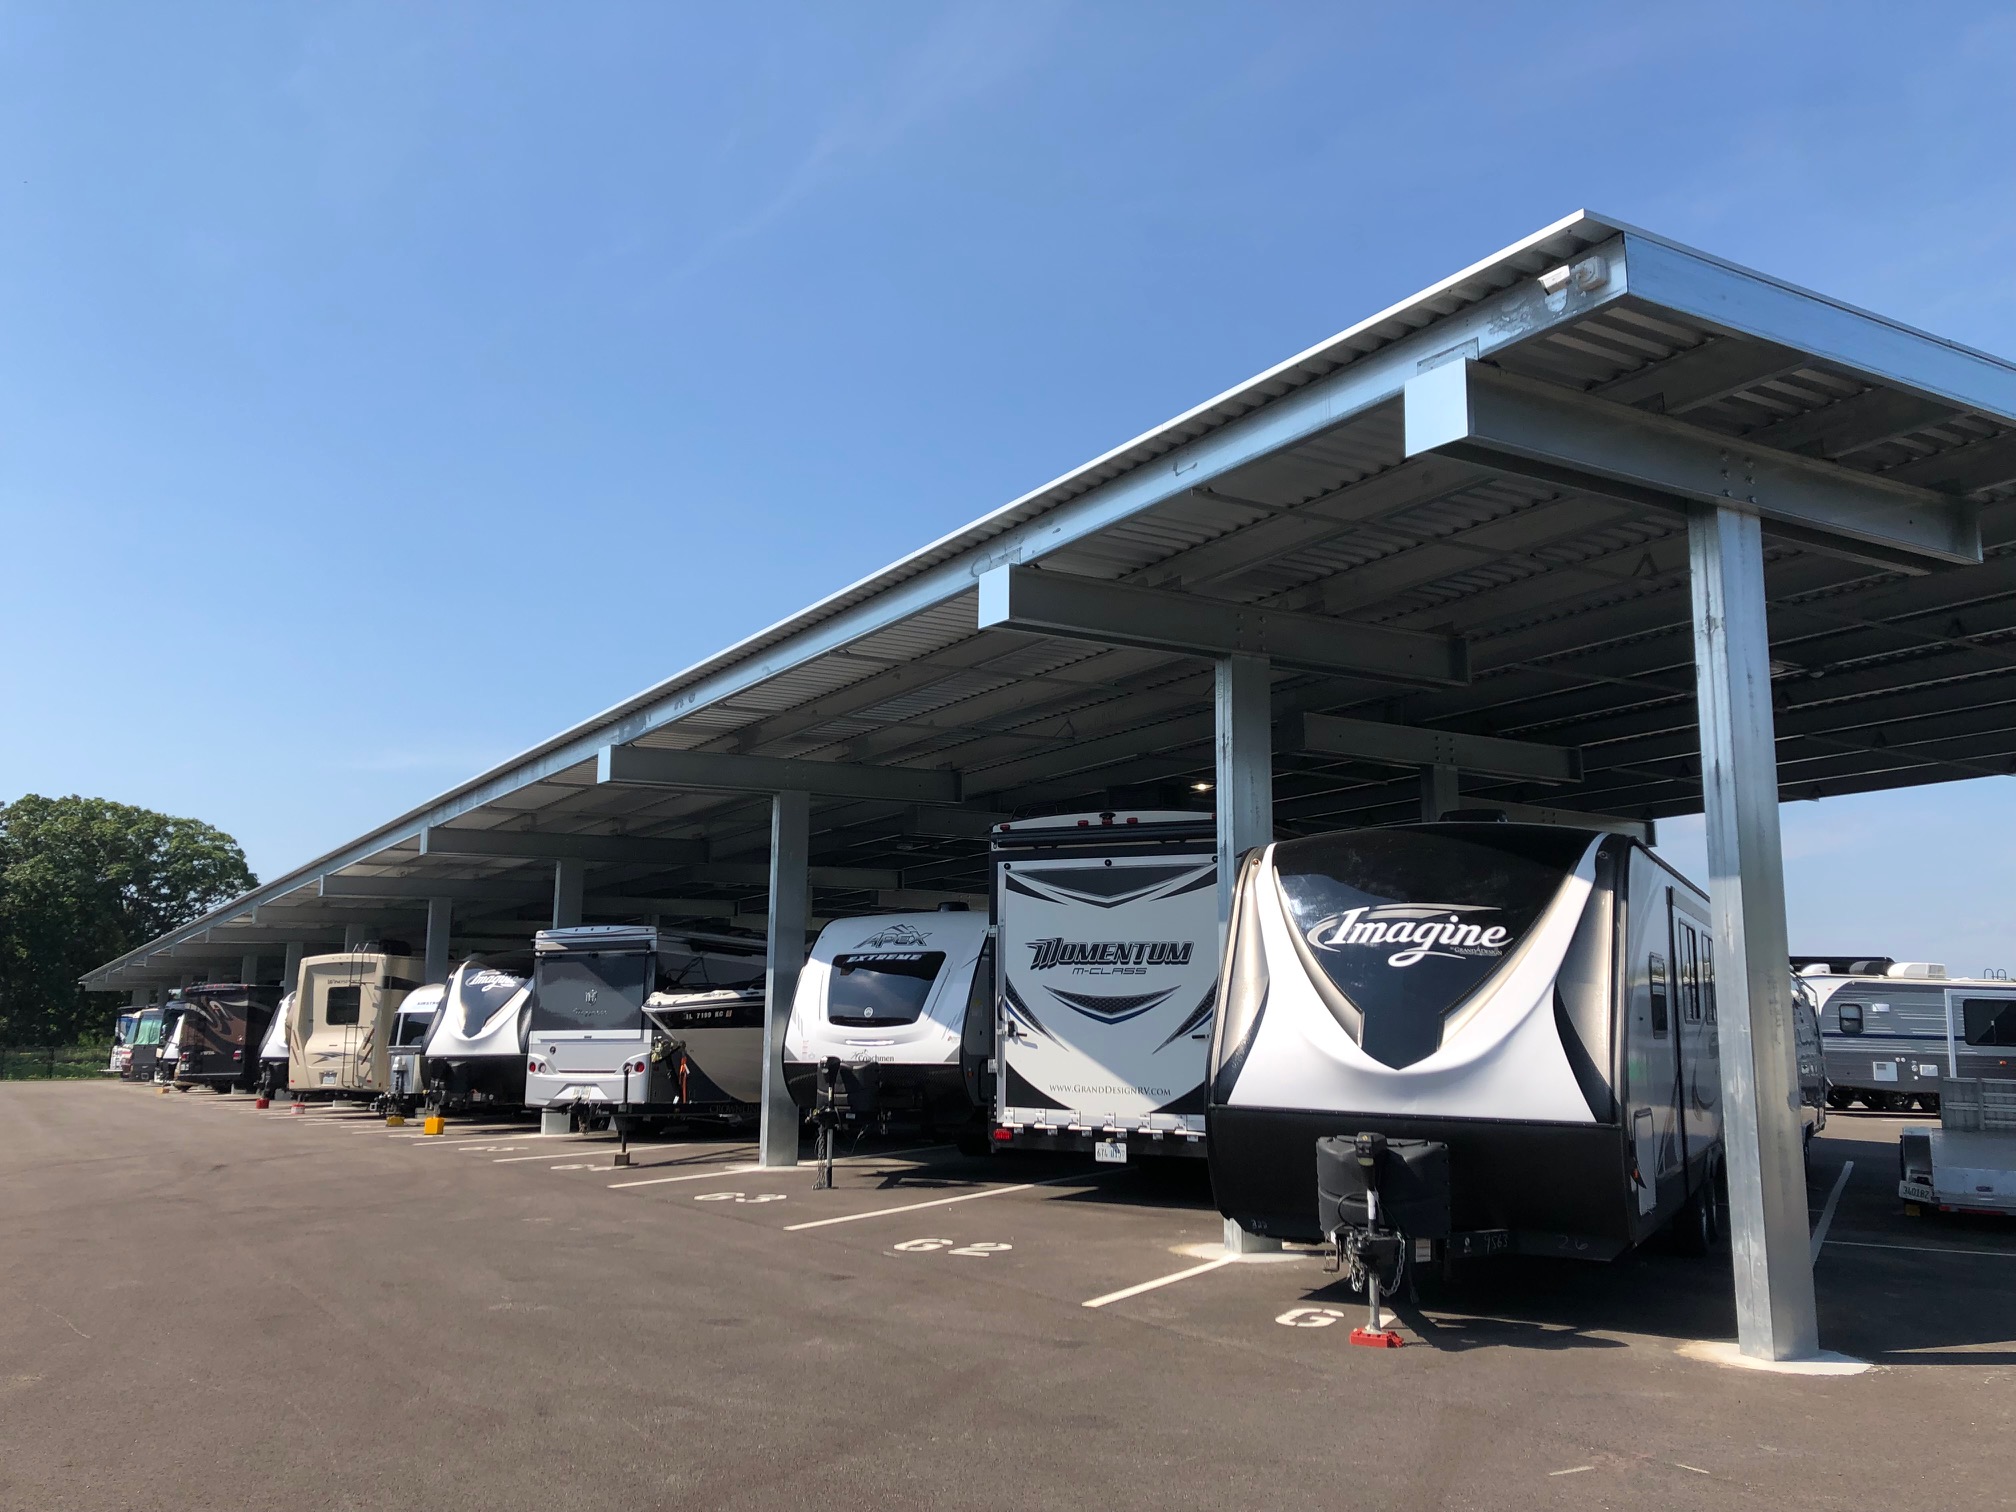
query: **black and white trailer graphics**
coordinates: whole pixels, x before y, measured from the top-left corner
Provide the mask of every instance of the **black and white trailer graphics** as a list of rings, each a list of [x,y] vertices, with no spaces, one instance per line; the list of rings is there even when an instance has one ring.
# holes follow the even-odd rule
[[[821,1097],[821,1066],[830,1059],[838,1063],[836,1105],[845,1121],[904,1121],[950,1132],[971,1121],[986,1102],[980,1067],[991,1052],[994,978],[988,920],[981,914],[948,907],[934,912],[909,912],[834,920],[823,929],[801,974],[785,1041],[784,1070],[796,1105],[810,1112]]]
[[[1451,1250],[1461,1255],[1513,1251],[1607,1260],[1679,1216],[1682,1239],[1702,1245],[1714,1235],[1712,1188],[1722,1137],[1713,971],[1706,895],[1629,838],[1563,827],[1481,822],[1364,830],[1276,843],[1246,859],[1235,893],[1222,1008],[1211,1053],[1210,1148],[1214,1191],[1225,1214],[1260,1235],[1318,1240],[1315,1141],[1366,1134],[1447,1145]]]
[[[1205,1130],[1205,1059],[1217,989],[1219,938],[1214,820],[1207,814],[1152,812],[1072,815],[997,825],[991,843],[998,982],[995,1108],[997,1145],[1090,1150],[1107,1160],[1138,1153],[1200,1154]]]
[[[430,1104],[447,1113],[483,1107],[515,1108],[524,1100],[533,962],[530,952],[468,957],[450,975],[444,1003],[425,1044],[422,1072]]]

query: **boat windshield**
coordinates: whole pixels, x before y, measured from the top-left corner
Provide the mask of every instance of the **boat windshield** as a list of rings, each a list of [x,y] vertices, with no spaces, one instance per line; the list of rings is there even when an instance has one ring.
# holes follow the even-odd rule
[[[1592,842],[1589,833],[1563,827],[1480,823],[1463,825],[1354,831],[1279,843],[1275,848],[1275,870],[1306,969],[1319,969],[1334,991],[1320,994],[1368,1055],[1393,1068],[1414,1064],[1440,1047],[1444,1018],[1484,983],[1534,926]]]
[[[879,952],[835,955],[830,969],[827,1000],[828,1022],[838,1026],[863,1027],[908,1024],[918,1020],[946,958],[944,952]]]
[[[532,1022],[534,1032],[599,1031],[641,1031],[643,1003],[654,957],[647,952],[622,953],[573,953],[542,956],[536,964]]]

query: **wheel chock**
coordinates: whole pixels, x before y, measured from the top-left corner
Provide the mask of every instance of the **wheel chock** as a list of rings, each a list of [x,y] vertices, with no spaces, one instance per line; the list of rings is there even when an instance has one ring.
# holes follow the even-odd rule
[[[445,1133],[445,1119],[437,1114],[426,1118],[423,1124],[423,1136],[439,1136]]]
[[[400,1114],[394,1113],[386,1116],[385,1122],[387,1127],[395,1128],[404,1126],[407,1120]]]
[[[164,1085],[158,1088],[158,1095],[167,1095],[175,1089],[172,1086]]]
[[[263,1095],[255,1098],[253,1104],[256,1109],[263,1110],[270,1107],[270,1099]]]

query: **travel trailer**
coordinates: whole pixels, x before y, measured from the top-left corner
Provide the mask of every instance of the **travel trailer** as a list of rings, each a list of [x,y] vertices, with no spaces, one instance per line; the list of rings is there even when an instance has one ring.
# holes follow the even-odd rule
[[[255,1089],[259,1095],[272,1098],[288,1088],[288,1053],[289,1031],[296,995],[292,989],[282,995],[260,1043]]]
[[[423,1073],[429,1106],[443,1112],[520,1108],[525,1098],[532,959],[530,952],[521,955],[471,956],[450,975],[442,1011],[436,1016],[424,1050]]]
[[[953,1133],[972,1125],[985,1106],[984,1063],[993,1043],[994,983],[992,942],[986,916],[950,904],[938,910],[837,919],[822,930],[798,983],[784,1049],[785,1077],[795,1102],[808,1113],[820,1102],[828,1062],[834,1067],[833,1109],[842,1123],[898,1121]],[[985,1128],[968,1129],[985,1144]]]
[[[137,1031],[139,1011],[119,1015],[115,1027],[115,1036],[106,1072],[112,1075],[123,1075],[130,1061],[132,1042]]]
[[[649,1121],[722,1114],[745,1115],[760,1094],[765,946],[759,938],[667,932],[646,926],[614,925],[540,931],[534,940],[534,971],[523,1102],[546,1113],[566,1115],[573,1124],[597,1125],[613,1119],[628,1128]],[[724,991],[729,995],[701,1004],[695,995]],[[752,1063],[758,1076],[753,1090],[745,1073]]]
[[[422,1060],[424,1048],[444,1002],[446,990],[442,984],[429,984],[413,990],[400,1002],[394,1014],[391,1035],[387,1049],[388,1065],[387,1091],[378,1101],[382,1112],[406,1114],[418,1109],[425,1094]]]
[[[206,1085],[221,1093],[237,1088],[251,1089],[257,1079],[257,1053],[271,1024],[280,996],[280,988],[233,983],[196,985],[184,990],[185,1012],[181,1034],[182,1049],[176,1063],[175,1080],[179,1085]]]
[[[1858,1101],[1871,1110],[1894,1113],[1916,1108],[1939,1111],[1942,1080],[1953,1078],[2016,1079],[2016,984],[2004,979],[1951,978],[1939,963],[1893,961],[1883,958],[1854,962],[1807,959],[1799,977],[1820,999],[1820,1026],[1832,1107],[1845,1108]],[[1882,969],[1865,972],[1828,968],[1865,965]]]
[[[387,942],[381,947],[306,958],[301,962],[288,1042],[289,1085],[293,1092],[376,1099],[389,1089],[389,1048],[396,1010],[407,994],[420,987],[425,963],[405,953],[403,945]]]
[[[995,1148],[1089,1151],[1102,1161],[1124,1161],[1144,1154],[1200,1155],[1206,1136],[1205,1065],[1220,972],[1214,818],[1181,812],[1108,812],[1014,821],[994,826],[990,846],[999,992],[994,1084]]]
[[[1330,834],[1276,843],[1245,858],[1236,890],[1221,1009],[1211,1052],[1209,1165],[1220,1211],[1256,1235],[1344,1242],[1331,1216],[1318,1216],[1317,1141],[1420,1142],[1424,1161],[1395,1166],[1421,1185],[1409,1197],[1413,1240],[1439,1257],[1513,1252],[1601,1260],[1617,1256],[1671,1222],[1680,1247],[1698,1252],[1713,1241],[1722,1135],[1710,921],[1706,895],[1632,838],[1574,828],[1498,822],[1445,822]]]
[[[125,1080],[153,1082],[158,1057],[165,1011],[164,1005],[151,1005],[141,1010],[137,1015],[123,1075]]]

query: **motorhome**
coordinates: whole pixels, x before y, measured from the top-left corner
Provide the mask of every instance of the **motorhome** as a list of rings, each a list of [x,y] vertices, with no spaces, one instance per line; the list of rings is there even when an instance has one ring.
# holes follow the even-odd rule
[[[150,1005],[140,1011],[137,1016],[123,1076],[125,1080],[148,1082],[153,1081],[159,1054],[166,1005]]]
[[[821,1099],[829,1062],[836,1070],[831,1093],[835,1114],[844,1123],[899,1121],[985,1141],[985,1128],[972,1128],[987,1101],[983,1067],[993,1042],[994,986],[992,937],[986,916],[949,904],[934,912],[912,912],[837,919],[823,928],[799,979],[784,1049],[784,1073],[795,1103],[810,1112]]]
[[[280,996],[279,988],[236,983],[194,985],[183,992],[187,1006],[181,1033],[182,1049],[175,1066],[175,1081],[180,1085],[206,1085],[221,1093],[238,1088],[250,1089],[258,1079],[257,1054],[271,1024]]]
[[[1806,958],[1799,977],[1820,999],[1820,1026],[1832,1107],[1845,1108],[1858,1101],[1871,1110],[1897,1114],[1915,1107],[1935,1113],[1940,1108],[1941,1082],[1949,1078],[2016,1079],[2016,984],[2001,978],[1952,978],[1941,964],[1877,959],[1853,962]],[[1829,969],[1864,965],[1882,969],[1867,971]]]
[[[288,1085],[288,1056],[289,1028],[297,995],[293,989],[283,993],[259,1046],[255,1089],[259,1095],[270,1098],[285,1090]]]
[[[1248,855],[1237,881],[1221,1011],[1211,1051],[1210,1166],[1220,1210],[1253,1234],[1310,1241],[1337,1237],[1318,1213],[1316,1141],[1361,1135],[1446,1149],[1439,1222],[1414,1235],[1444,1257],[1513,1252],[1604,1260],[1617,1256],[1671,1222],[1681,1248],[1704,1250],[1718,1226],[1713,1190],[1722,1156],[1721,1096],[1708,898],[1634,839],[1576,828],[1497,822],[1445,822],[1321,835],[1277,843]]]
[[[115,1036],[106,1073],[112,1075],[123,1075],[130,1061],[132,1042],[137,1031],[139,1011],[119,1015],[115,1027]]]
[[[376,1099],[389,1089],[389,1048],[397,1008],[407,994],[423,985],[424,963],[388,941],[384,946],[306,958],[301,962],[295,1002],[289,1021],[288,1059],[290,1088],[295,1092]]]
[[[1205,1063],[1217,992],[1219,937],[1214,818],[1207,814],[1176,812],[1106,812],[1012,821],[994,826],[990,840],[998,1002],[993,1098],[995,1147],[1089,1152],[1102,1161],[1123,1161],[1146,1154],[1200,1155],[1206,1135]]]
[[[442,1112],[518,1109],[525,1100],[532,958],[529,953],[468,957],[451,973],[442,1010],[436,1017],[424,1049],[423,1072],[429,1105]]]
[[[442,984],[428,984],[411,991],[399,1004],[393,1016],[392,1028],[387,1050],[388,1074],[385,1094],[378,1100],[382,1111],[406,1115],[418,1109],[425,1094],[422,1059],[424,1048],[445,1000],[446,987]]]
[[[617,1120],[622,1126],[746,1110],[760,1093],[762,1022],[760,991],[765,972],[765,946],[759,938],[666,932],[647,926],[612,925],[540,931],[534,939],[534,972],[523,1103],[581,1126]],[[754,987],[759,994],[753,1008],[746,992],[705,1005],[674,1001],[697,994]],[[754,1060],[760,1089],[752,1094],[735,1068]]]

